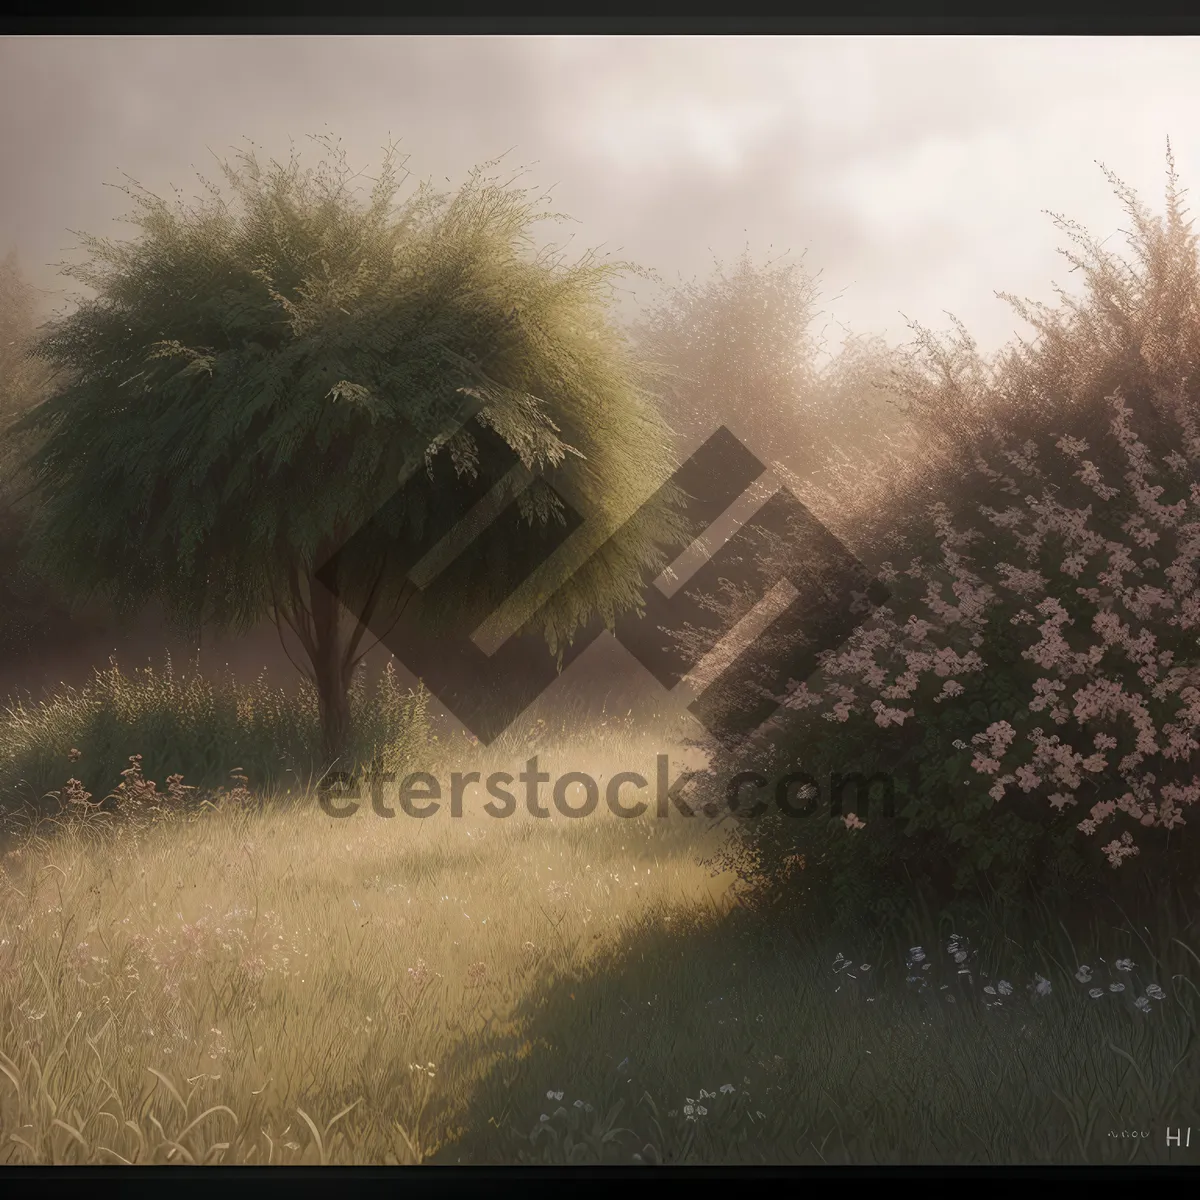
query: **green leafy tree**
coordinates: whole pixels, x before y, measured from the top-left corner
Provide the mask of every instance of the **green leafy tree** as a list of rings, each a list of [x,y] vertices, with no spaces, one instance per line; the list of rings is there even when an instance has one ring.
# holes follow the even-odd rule
[[[319,690],[326,762],[342,758],[348,735],[348,688],[379,615],[421,608],[421,592],[407,574],[389,578],[387,547],[419,535],[449,490],[476,474],[489,444],[504,443],[520,463],[502,480],[524,519],[513,539],[529,539],[564,519],[560,496],[587,517],[587,534],[525,586],[514,619],[536,621],[553,653],[585,622],[637,605],[643,569],[661,569],[659,539],[670,536],[676,497],[625,520],[669,473],[669,436],[609,315],[611,280],[626,267],[587,256],[574,263],[534,242],[544,199],[479,167],[456,193],[420,185],[399,198],[408,174],[392,147],[365,196],[336,141],[317,139],[326,152],[314,169],[297,158],[261,165],[252,148],[221,168],[230,192],[208,183],[209,196],[189,208],[128,185],[140,236],[124,243],[86,236],[87,261],[62,268],[94,292],[40,338],[39,353],[66,381],[23,422],[41,438],[30,467],[41,497],[33,542],[35,560],[78,594],[106,593],[119,607],[138,608],[153,594],[186,624],[247,628],[268,615],[303,651],[299,666]],[[512,597],[493,550],[463,584],[463,602],[481,611]],[[426,481],[367,538],[338,560],[335,598],[316,574],[395,494],[401,480]],[[622,534],[599,553],[587,552],[623,521]]]

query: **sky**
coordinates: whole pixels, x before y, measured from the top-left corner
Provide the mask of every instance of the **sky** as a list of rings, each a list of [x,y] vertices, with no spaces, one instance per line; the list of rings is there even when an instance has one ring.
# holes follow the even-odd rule
[[[387,141],[398,138],[415,176],[458,183],[473,165],[509,151],[505,163],[530,166],[529,183],[553,187],[555,206],[575,218],[573,246],[594,246],[657,270],[668,281],[707,275],[715,258],[792,253],[821,275],[827,327],[906,340],[908,318],[941,330],[955,313],[986,349],[997,348],[1022,327],[996,291],[1048,300],[1070,268],[1054,251],[1063,242],[1044,210],[1062,212],[1101,236],[1119,235],[1123,213],[1096,161],[1101,160],[1157,207],[1164,191],[1166,139],[1170,136],[1184,187],[1200,176],[1200,139],[1193,122],[1200,105],[1200,45],[1195,38],[488,36],[284,36],[3,37],[0,46],[0,253],[13,246],[38,286],[72,290],[49,265],[71,254],[74,230],[125,237],[131,230],[112,221],[130,206],[111,186],[126,173],[154,191],[199,194],[196,170],[215,176],[213,153],[226,157],[249,137],[270,156],[287,157],[290,137],[304,149],[308,133],[340,135],[352,164],[369,172]],[[638,283],[628,303],[647,298],[647,285]]]

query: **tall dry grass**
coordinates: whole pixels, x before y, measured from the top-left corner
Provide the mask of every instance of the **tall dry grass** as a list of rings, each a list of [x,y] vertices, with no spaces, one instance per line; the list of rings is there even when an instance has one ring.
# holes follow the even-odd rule
[[[41,701],[14,696],[0,714],[0,811],[46,806],[48,792],[63,785],[66,769],[97,797],[116,784],[131,755],[142,754],[144,772],[155,780],[180,772],[188,785],[207,790],[225,785],[234,771],[244,775],[255,792],[300,791],[312,785],[320,771],[320,722],[317,691],[304,680],[289,689],[271,682],[263,672],[253,684],[241,684],[229,673],[214,680],[193,670],[176,668],[169,656],[161,669],[148,665],[126,674],[114,660],[83,687],[67,687]],[[354,679],[350,696],[353,733],[347,771],[380,757],[402,763],[421,749],[429,738],[428,695],[403,689],[391,663],[371,686],[362,672]]]
[[[764,926],[740,911],[731,881],[700,866],[723,832],[698,817],[619,819],[602,808],[587,819],[485,816],[479,787],[467,789],[463,817],[379,818],[366,800],[352,818],[333,820],[307,794],[252,806],[234,800],[121,815],[86,809],[26,833],[0,863],[0,1161],[12,1163],[847,1162],[1177,1161],[1164,1129],[1199,1124],[1194,1066],[1199,978],[1193,929],[1099,930],[1087,945],[1046,921],[1037,938],[1002,922],[962,943],[968,979],[935,914],[897,942],[870,934],[835,945],[821,929]],[[605,713],[581,741],[550,710],[491,748],[445,741],[419,761],[447,787],[453,771],[520,771],[532,753],[550,776],[586,769],[602,784],[620,769],[652,777],[659,752],[676,753],[665,732],[629,715]],[[1110,1137],[1136,1126],[1151,1138]]]

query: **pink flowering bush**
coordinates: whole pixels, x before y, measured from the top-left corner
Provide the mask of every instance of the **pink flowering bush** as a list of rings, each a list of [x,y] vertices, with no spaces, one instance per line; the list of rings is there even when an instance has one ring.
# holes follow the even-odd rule
[[[813,768],[887,772],[895,779],[896,819],[868,812],[859,829],[842,822],[769,821],[742,833],[742,853],[760,879],[774,879],[773,860],[802,848],[826,870],[806,872],[806,885],[877,905],[924,885],[959,892],[984,885],[1014,897],[1054,885],[1097,885],[1138,863],[1158,881],[1197,845],[1186,829],[1200,821],[1200,279],[1196,243],[1171,172],[1165,219],[1155,219],[1118,183],[1133,224],[1131,264],[1105,251],[1069,222],[1060,222],[1080,249],[1066,256],[1084,271],[1088,294],[1051,308],[1017,305],[1041,336],[985,364],[964,333],[949,343],[922,334],[913,372],[902,382],[917,418],[951,430],[956,443],[931,502],[914,504],[892,560],[874,564],[893,596],[805,681],[793,681],[781,697],[792,719],[779,722],[771,744],[783,761]]]

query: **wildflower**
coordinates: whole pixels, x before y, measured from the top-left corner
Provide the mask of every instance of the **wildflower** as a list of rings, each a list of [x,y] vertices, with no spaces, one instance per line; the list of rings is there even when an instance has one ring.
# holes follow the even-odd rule
[[[925,957],[925,952],[921,946],[917,946],[909,949],[909,958],[912,963],[919,963],[924,961]]]
[[[1125,990],[1125,985],[1122,983],[1113,983],[1109,985],[1109,991],[1115,993],[1121,992]]]
[[[1145,996],[1136,998],[1135,1003],[1135,1007],[1144,1012],[1149,1012],[1151,1007],[1149,999]]]
[[[1002,980],[997,982],[997,990],[1000,995],[1005,996],[1011,995],[1013,990],[1012,983]]]
[[[423,959],[418,959],[416,966],[408,968],[408,974],[411,983],[419,987],[428,982],[432,975],[432,973]]]
[[[1164,992],[1157,984],[1151,984],[1146,987],[1146,995],[1152,999],[1161,1001],[1164,997]]]
[[[1123,972],[1130,972],[1136,964],[1131,959],[1125,958],[1116,960],[1115,965],[1116,969]]]
[[[547,1099],[552,1099],[560,1102],[563,1098],[564,1092],[551,1090],[546,1093]]]
[[[686,1116],[690,1117],[694,1114],[695,1108],[693,1104],[689,1104],[684,1106],[683,1111]]]
[[[584,1106],[584,1102],[578,1098],[574,1103],[573,1107],[582,1109]]]
[[[1085,984],[1089,982],[1091,978],[1091,967],[1085,964],[1079,967],[1075,976],[1078,981]]]
[[[697,1115],[702,1116],[707,1115],[707,1110],[705,1106],[698,1105],[696,1109]]]
[[[1097,987],[1089,989],[1089,996],[1094,999],[1102,997],[1104,993],[1102,988]]]
[[[723,1094],[727,1094],[731,1093],[735,1091],[733,1085],[729,1084],[725,1084],[720,1087],[719,1091]]]
[[[984,989],[985,994],[992,995],[996,995],[996,989],[988,984]]]
[[[1051,989],[1050,981],[1039,975],[1035,975],[1035,982],[1032,986],[1037,995],[1046,995],[1050,993]]]
[[[548,1114],[543,1113],[539,1118],[540,1122],[544,1124],[548,1122],[550,1118]]]

